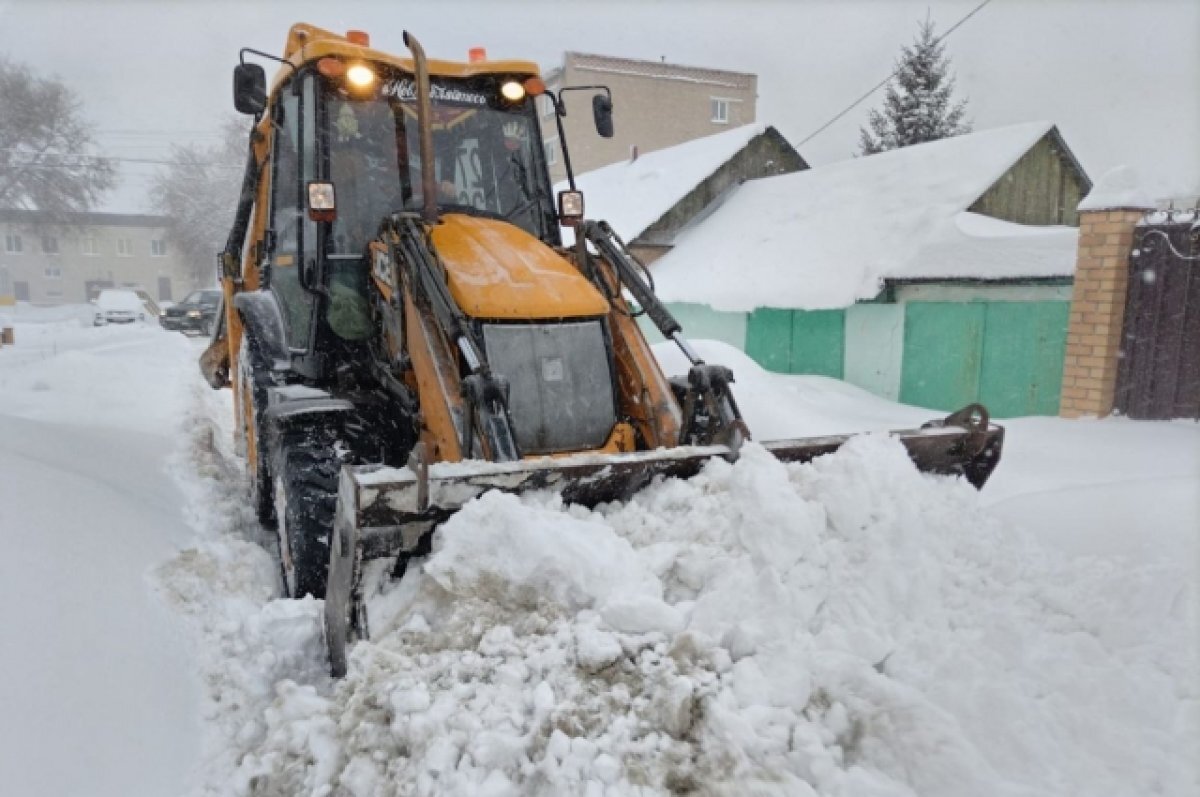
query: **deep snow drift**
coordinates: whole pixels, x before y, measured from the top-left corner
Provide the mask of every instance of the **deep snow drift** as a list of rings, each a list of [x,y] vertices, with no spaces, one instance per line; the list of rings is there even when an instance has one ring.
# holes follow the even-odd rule
[[[194,793],[210,795],[571,794],[1016,795],[1196,794],[1195,534],[1200,463],[1200,425],[1022,419],[1011,421],[1003,462],[983,494],[951,479],[916,474],[897,443],[873,434],[809,465],[784,466],[751,445],[736,465],[713,461],[696,479],[655,484],[629,502],[588,510],[561,507],[554,495],[486,495],[442,528],[433,554],[398,583],[381,580],[370,604],[373,639],[353,649],[350,676],[336,684],[326,676],[318,601],[279,601],[274,550],[250,515],[231,441],[229,394],[208,390],[194,367],[199,343],[153,330],[95,330],[46,325],[33,350],[0,350],[0,384],[7,413],[53,425],[45,440],[100,417],[113,430],[127,422],[176,440],[167,468],[178,486],[153,484],[164,510],[179,492],[194,539],[182,552],[167,521],[147,518],[107,537],[107,555],[140,566],[162,554],[150,584],[194,633],[191,668],[200,676],[205,733]],[[706,357],[733,365],[738,398],[758,438],[912,426],[937,414],[891,404],[829,379],[768,375],[725,346],[699,344]],[[112,679],[111,690],[155,687],[156,679],[79,656],[64,662],[60,644],[84,638],[86,618],[77,602],[39,629],[49,640],[23,644],[27,670],[5,666],[5,682],[49,664]],[[53,680],[36,681],[42,704],[74,708],[84,742],[112,727],[143,727],[136,703],[104,702]],[[135,446],[91,485],[107,507],[145,498],[146,464],[161,461]],[[195,744],[185,706],[167,702],[156,729],[165,745]],[[52,495],[37,468],[3,465],[21,476],[0,510]],[[65,514],[21,542],[29,556],[80,530]],[[139,663],[187,690],[188,668],[151,657]],[[38,582],[6,604],[28,612],[50,576],[30,576]],[[136,638],[169,651],[170,631],[145,626]],[[10,719],[1,736],[10,751],[28,722]],[[122,748],[160,770],[140,748]],[[65,576],[51,592],[72,595]]]

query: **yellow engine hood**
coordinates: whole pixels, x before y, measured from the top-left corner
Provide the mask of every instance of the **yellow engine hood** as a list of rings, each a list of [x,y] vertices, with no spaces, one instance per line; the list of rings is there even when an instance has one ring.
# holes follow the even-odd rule
[[[486,319],[552,319],[606,315],[609,311],[608,303],[595,287],[570,264],[541,241],[517,226],[496,220],[459,214],[444,214],[432,233],[433,243],[446,268],[449,288],[459,307],[469,316]]]

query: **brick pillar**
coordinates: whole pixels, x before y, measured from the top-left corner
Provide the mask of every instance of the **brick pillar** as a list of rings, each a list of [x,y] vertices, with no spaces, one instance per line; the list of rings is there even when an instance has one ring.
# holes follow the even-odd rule
[[[1129,259],[1135,226],[1145,214],[1145,209],[1114,209],[1081,211],[1077,262],[1069,322],[1060,410],[1061,417],[1108,416],[1112,411],[1126,298]]]

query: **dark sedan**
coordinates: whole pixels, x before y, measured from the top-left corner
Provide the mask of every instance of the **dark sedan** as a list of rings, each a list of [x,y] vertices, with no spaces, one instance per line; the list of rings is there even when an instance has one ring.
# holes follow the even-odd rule
[[[161,326],[166,329],[203,334],[211,334],[221,302],[222,294],[219,289],[204,289],[192,292],[182,301],[161,311],[159,318]]]

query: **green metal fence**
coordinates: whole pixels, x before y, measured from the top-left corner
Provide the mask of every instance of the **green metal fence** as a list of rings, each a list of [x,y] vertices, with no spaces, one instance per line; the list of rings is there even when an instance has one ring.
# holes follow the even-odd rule
[[[745,352],[766,369],[780,373],[825,375],[839,379],[843,377],[845,345],[844,324],[845,313],[843,309],[811,311],[759,308],[750,314],[747,323]]]
[[[985,404],[996,417],[1057,414],[1060,400],[1069,303],[1061,301],[999,302],[910,302],[906,305],[903,362],[900,398],[901,402],[937,409],[952,410],[975,401]]]

